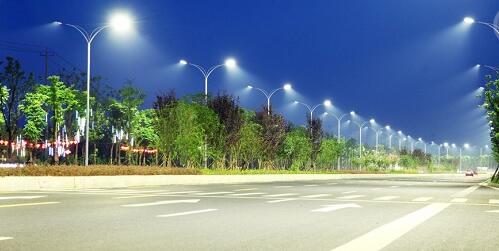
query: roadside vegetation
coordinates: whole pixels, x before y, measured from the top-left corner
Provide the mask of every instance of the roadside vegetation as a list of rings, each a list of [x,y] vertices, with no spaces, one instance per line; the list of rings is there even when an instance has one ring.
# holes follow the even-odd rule
[[[95,165],[83,168],[76,166],[56,166],[53,165],[49,166],[31,166],[23,168],[0,168],[0,177],[7,176],[101,176],[124,175],[192,175],[201,174],[200,169],[176,168],[164,168],[156,167],[134,166],[117,166]]]
[[[488,80],[483,91],[482,97],[484,101],[483,107],[486,111],[488,120],[489,121],[491,142],[492,144],[493,156],[497,163],[499,163],[499,72],[496,72],[496,76],[495,80],[492,76],[487,76]],[[495,183],[499,183],[499,164],[491,178],[491,182]]]
[[[0,161],[23,162],[31,166],[24,171],[20,169],[2,170],[0,174],[9,175],[17,174],[52,175],[71,173],[112,175],[110,173],[125,174],[140,173],[163,174],[181,169],[190,170],[204,169],[198,173],[210,174],[219,172],[225,174],[268,173],[387,173],[394,172],[411,173],[455,171],[458,165],[457,157],[436,157],[416,149],[410,151],[407,147],[387,149],[380,145],[378,151],[363,144],[360,151],[356,139],[339,139],[324,131],[322,119],[305,117],[307,125],[297,126],[286,120],[284,116],[265,106],[256,111],[241,107],[238,98],[223,92],[206,97],[202,94],[187,95],[179,98],[173,89],[156,96],[151,108],[144,108],[145,93],[132,82],[127,80],[119,90],[111,89],[102,77],[92,77],[89,161],[92,167],[81,171],[76,167],[83,164],[85,137],[85,73],[65,70],[54,76],[39,80],[32,74],[26,73],[18,60],[7,56],[0,72],[0,104],[2,115],[0,121]]]

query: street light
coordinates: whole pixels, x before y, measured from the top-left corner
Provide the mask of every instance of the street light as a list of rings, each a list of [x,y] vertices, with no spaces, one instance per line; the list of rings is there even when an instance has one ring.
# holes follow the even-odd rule
[[[449,157],[449,146],[448,142],[444,142],[443,146],[446,148],[446,159],[450,158]]]
[[[326,112],[325,115],[330,115],[336,119],[337,121],[337,137],[338,135],[337,141],[339,142],[341,138],[341,121],[345,116],[350,115],[355,115],[355,113],[356,112],[352,111],[349,113],[344,114],[339,117],[334,114],[330,114]]]
[[[497,67],[486,65],[477,64],[478,67],[484,67],[496,72],[497,73],[499,74],[499,67]]]
[[[247,88],[251,89],[255,89],[259,91],[265,95],[267,99],[267,112],[269,116],[270,114],[270,100],[273,95],[279,90],[290,91],[292,88],[291,84],[287,83],[282,86],[282,87],[272,90],[270,93],[265,90],[260,88],[254,87],[252,85],[248,85]]]
[[[297,101],[294,101],[294,104],[299,104],[305,107],[309,110],[310,114],[310,122],[312,125],[313,118],[313,114],[314,110],[320,106],[328,107],[332,106],[332,104],[330,100],[326,99],[323,103],[318,104],[312,107],[309,105],[308,104]]]
[[[378,152],[378,143],[379,135],[383,133],[382,130],[382,128],[377,130],[373,127],[371,126],[370,128],[374,131],[376,135],[375,146],[376,152]],[[375,120],[373,119],[372,119],[370,120],[371,124],[375,122],[371,122]]]
[[[459,172],[463,171],[462,170],[462,148],[463,147],[459,146]],[[467,149],[471,146],[467,143],[466,143],[462,146],[466,149]]]
[[[499,26],[498,26],[494,24],[485,22],[477,21],[474,18],[470,17],[466,17],[463,19],[463,23],[470,25],[476,23],[484,25],[492,29],[497,33],[499,34]]]
[[[357,122],[352,120],[348,120],[348,122],[352,122],[359,127],[359,158],[363,157],[362,156],[362,130],[367,123],[370,123],[367,121],[363,122],[362,124],[358,123]]]
[[[230,69],[233,68],[237,67],[237,64],[234,58],[227,58],[224,62],[223,64],[220,64],[213,66],[207,70],[201,66],[200,65],[191,63],[186,60],[182,59],[178,63],[183,66],[185,65],[189,65],[194,67],[200,71],[204,77],[205,95],[205,102],[207,106],[208,104],[208,80],[210,75],[217,69],[224,66]],[[207,150],[207,145],[206,140],[205,138],[204,151],[204,167],[206,168],[208,167]]]
[[[386,125],[385,128],[387,131],[388,141],[389,145],[388,147],[391,152],[392,144],[392,140],[393,134],[389,132],[391,132],[391,127],[388,125]]]
[[[404,138],[406,137],[402,138],[403,134],[402,131],[399,130],[397,133],[398,143],[398,148],[400,153],[401,151],[401,142],[406,139]]]
[[[424,146],[424,154],[426,154],[426,143],[421,139],[423,138],[418,138],[418,140],[415,144],[414,142],[414,145],[417,146],[417,143],[422,143]]]
[[[224,66],[230,69],[237,67],[237,63],[234,58],[229,58],[225,60],[223,64],[219,64],[212,67],[208,69],[206,69],[200,65],[191,63],[186,60],[182,59],[179,62],[180,65],[189,65],[194,67],[199,70],[202,74],[204,78],[204,82],[205,90],[204,89],[205,97],[205,101],[207,105],[208,95],[208,80],[210,75],[217,69]]]
[[[132,28],[133,24],[133,20],[127,13],[121,12],[112,15],[108,23],[108,24],[96,28],[90,33],[86,30],[80,26],[67,23],[64,23],[60,21],[55,21],[54,24],[61,25],[65,25],[75,29],[83,36],[87,44],[87,84],[86,111],[85,134],[85,166],[88,166],[89,137],[90,105],[90,91],[91,69],[91,46],[93,41],[98,34],[102,31],[106,29],[111,28],[121,32],[128,31]]]

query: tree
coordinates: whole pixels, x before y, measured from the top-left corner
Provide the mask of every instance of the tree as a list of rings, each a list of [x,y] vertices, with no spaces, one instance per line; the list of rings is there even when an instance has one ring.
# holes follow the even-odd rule
[[[8,91],[9,95],[0,99],[1,104],[0,105],[4,123],[3,124],[9,142],[12,142],[15,138],[18,132],[18,127],[21,123],[22,115],[19,107],[26,93],[30,91],[34,84],[34,78],[33,73],[27,74],[23,71],[19,61],[11,57],[6,57],[7,64],[5,66],[2,72],[0,72],[0,81]],[[12,152],[8,150],[8,157],[12,157]],[[5,88],[1,94],[4,95]]]
[[[50,85],[40,85],[35,89],[35,93],[41,97],[45,97],[44,101],[47,108],[47,112],[51,111],[52,117],[51,116],[53,130],[52,131],[53,135],[53,139],[57,146],[54,148],[54,155],[53,159],[55,164],[58,164],[59,160],[59,156],[56,148],[57,147],[60,128],[64,126],[64,116],[67,112],[72,111],[78,106],[78,101],[76,97],[76,93],[74,89],[65,85],[58,76],[51,76],[48,78]]]
[[[499,160],[499,79],[494,80],[489,76],[482,96],[484,100],[483,108],[485,108],[487,115],[489,123],[490,129],[490,135],[492,147],[493,156],[497,163]],[[498,166],[492,178],[492,181],[499,180],[499,166]]]
[[[261,136],[262,126],[255,122],[256,118],[255,112],[247,110],[244,110],[243,113],[244,124],[242,125],[240,133],[240,138],[238,146],[238,151],[242,162],[242,166],[248,169],[256,160],[260,159],[263,153],[262,146],[262,140]]]
[[[265,106],[261,111],[257,113],[256,120],[258,124],[262,127],[261,133],[263,152],[262,159],[263,157],[263,164],[264,168],[275,168],[275,160],[279,151],[280,151],[283,145],[284,140],[287,127],[285,120],[283,116],[278,114],[268,113]]]
[[[315,168],[315,165],[316,159],[320,149],[322,140],[324,133],[322,127],[322,122],[319,117],[311,120],[310,117],[307,117],[307,128],[310,133],[309,134],[309,139],[312,145],[311,160],[312,167]]]
[[[284,143],[284,152],[291,162],[291,169],[296,170],[304,169],[306,165],[310,158],[312,150],[312,145],[309,140],[309,132],[305,128],[301,127],[297,127],[287,134]]]
[[[345,152],[345,141],[342,140],[338,141],[337,139],[333,138],[328,138],[321,141],[320,149],[317,156],[317,160],[316,160],[319,167],[333,167],[333,163]]]
[[[242,110],[239,105],[237,100],[233,96],[223,93],[225,94],[219,94],[213,98],[209,100],[208,105],[217,115],[220,123],[223,126],[219,128],[221,130],[219,134],[225,139],[222,151],[227,154],[229,158],[229,167],[232,169],[237,161],[237,158],[233,158],[234,155],[238,155],[233,152],[237,149],[235,148],[240,138],[240,131],[243,124]],[[225,154],[222,163],[225,164]]]
[[[188,168],[193,167],[200,166],[202,157],[205,134],[202,125],[198,121],[198,115],[194,106],[183,101],[178,103],[176,110],[176,117],[178,129],[178,134],[175,140],[174,154],[178,157],[180,164]]]
[[[178,128],[176,116],[176,108],[178,101],[174,90],[171,90],[167,93],[163,94],[156,97],[156,101],[152,104],[155,112],[154,123],[154,127],[158,135],[156,146],[159,152],[163,153],[163,165],[172,166],[174,155],[173,157],[175,143],[174,143],[176,138],[178,134]]]
[[[9,89],[5,86],[3,86],[0,82],[0,110],[3,111],[5,107],[5,105],[9,97]],[[4,116],[0,116],[0,128],[5,128],[5,123]],[[2,138],[6,136],[5,134],[4,136],[5,131],[1,129],[0,134],[0,138]]]
[[[44,130],[47,125],[45,120],[46,112],[43,108],[47,101],[47,96],[39,92],[27,93],[24,99],[19,108],[24,113],[26,120],[23,130],[24,137],[26,137],[32,144],[36,145],[41,138]],[[29,158],[30,162],[34,162],[33,154],[33,150],[29,150]]]
[[[134,140],[134,145],[140,146],[144,149],[157,142],[158,135],[154,127],[154,110],[150,109],[146,109],[138,112],[136,116],[132,119],[132,129],[131,134]],[[140,165],[145,163],[145,156],[144,152],[139,152],[138,159],[137,163]]]

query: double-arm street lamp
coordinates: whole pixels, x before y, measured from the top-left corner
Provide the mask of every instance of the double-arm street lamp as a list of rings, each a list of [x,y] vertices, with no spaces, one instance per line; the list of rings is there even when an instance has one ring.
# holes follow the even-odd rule
[[[391,132],[391,127],[388,125],[386,125],[385,128],[387,132],[388,142],[388,147],[391,152],[392,144],[392,140],[393,134]]]
[[[251,85],[246,86],[250,89],[255,89],[259,91],[264,94],[267,99],[267,114],[270,115],[270,102],[271,98],[277,91],[281,90],[288,91],[292,89],[292,88],[291,84],[287,83],[282,86],[282,87],[272,90],[270,93],[265,90],[261,88],[255,87]]]
[[[90,33],[86,30],[80,26],[67,23],[64,23],[60,21],[55,21],[54,24],[61,25],[65,25],[69,27],[73,28],[79,32],[84,38],[87,44],[87,71],[86,78],[87,76],[86,107],[85,137],[85,166],[88,166],[89,138],[90,104],[90,92],[91,70],[91,47],[92,43],[97,35],[105,29],[112,28],[118,31],[127,31],[132,28],[133,22],[131,18],[127,14],[123,13],[119,13],[112,16],[109,23],[103,26],[97,27]]]
[[[364,128],[364,126],[370,121],[366,121],[362,123],[357,123],[357,122],[353,120],[349,120],[349,121],[358,126],[359,130],[359,158],[363,157],[362,156],[362,131]]]
[[[377,122],[373,119],[372,119],[368,122],[370,122],[371,126],[370,128],[374,131],[376,136],[375,141],[375,147],[377,153],[378,151],[378,145],[379,139],[379,135],[383,133],[382,128],[378,129],[374,128],[373,125]]]
[[[224,66],[230,69],[233,68],[237,67],[237,63],[235,59],[229,58],[228,57],[223,64],[219,64],[211,67],[212,68],[206,69],[198,64],[194,64],[182,59],[179,62],[180,65],[189,65],[194,67],[199,70],[202,74],[204,78],[204,86],[205,102],[207,106],[208,104],[208,80],[210,76],[215,70]],[[207,144],[205,139],[204,150],[204,167],[206,168],[208,167],[207,148]]]
[[[341,122],[344,117],[348,115],[354,116],[356,112],[352,111],[349,113],[347,113],[340,116],[339,117],[334,114],[326,112],[325,111],[325,115],[330,115],[336,119],[337,121],[337,141],[340,142],[341,138]]]
[[[465,147],[463,148],[467,149],[471,146],[470,145],[466,143],[462,146],[459,146],[459,172],[463,171],[462,170],[462,148]]]
[[[407,138],[403,137],[403,135],[402,131],[399,130],[397,133],[398,143],[398,148],[399,152],[401,151],[402,143],[402,141],[405,141],[406,139]]]
[[[181,65],[189,65],[194,67],[199,70],[202,74],[204,78],[204,87],[205,101],[207,104],[208,94],[208,80],[211,74],[217,69],[224,66],[230,69],[234,68],[238,65],[237,64],[236,60],[231,58],[227,58],[223,64],[219,64],[207,69],[197,64],[194,64],[187,61],[183,59],[179,61],[180,66]]]
[[[464,23],[467,24],[473,24],[475,23],[484,25],[494,30],[494,32],[498,34],[499,36],[499,26],[498,26],[494,24],[480,21],[476,21],[474,18],[470,17],[465,17],[463,20]]]
[[[313,120],[313,113],[317,107],[318,108],[320,106],[328,107],[332,106],[332,104],[330,100],[326,99],[323,103],[320,103],[314,106],[313,107],[305,103],[303,103],[298,101],[294,101],[294,104],[299,104],[307,108],[310,113],[310,124],[312,124]]]
[[[478,67],[484,67],[496,72],[497,73],[499,74],[499,67],[497,67],[486,65],[477,64]]]
[[[423,138],[418,138],[418,139],[414,144],[416,147],[418,143],[419,143],[423,144],[424,148],[422,149],[424,149],[424,153],[425,155],[427,151],[426,150],[426,143],[421,139]]]

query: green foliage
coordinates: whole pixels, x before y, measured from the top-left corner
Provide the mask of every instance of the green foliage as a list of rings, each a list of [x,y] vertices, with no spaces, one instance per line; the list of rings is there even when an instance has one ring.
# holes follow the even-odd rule
[[[175,154],[179,159],[181,165],[187,167],[197,167],[201,166],[203,153],[204,153],[204,138],[205,132],[203,127],[199,122],[199,115],[196,109],[195,105],[181,101],[177,105],[175,114],[178,128],[178,134],[175,140],[174,150]]]
[[[330,168],[334,166],[339,157],[343,155],[346,149],[346,142],[342,140],[338,141],[337,139],[329,138],[330,139],[326,139],[322,140],[319,153],[318,154],[316,162],[319,167],[323,167]]]
[[[312,152],[312,145],[309,139],[309,133],[306,129],[301,127],[297,127],[287,134],[284,141],[284,152],[291,162],[291,169],[296,170],[305,169],[307,163],[310,159],[310,156]]]
[[[138,112],[136,116],[132,119],[132,129],[131,134],[135,140],[135,145],[146,147],[158,141],[158,135],[154,127],[154,110],[150,109],[146,109]]]
[[[24,136],[31,141],[38,142],[41,138],[44,130],[47,125],[45,120],[46,112],[43,108],[45,105],[48,97],[39,92],[31,92],[33,93],[28,93],[20,106],[21,111],[24,113],[26,120],[23,130]]]
[[[256,115],[253,111],[244,110],[243,115],[244,122],[242,126],[240,134],[240,138],[238,146],[238,151],[243,164],[247,169],[257,160],[261,158],[263,153],[261,134],[262,126],[255,122]]]
[[[496,161],[499,162],[499,79],[493,80],[490,76],[484,90],[483,95],[484,102],[483,106],[486,110],[490,128],[490,133],[491,141],[492,145],[493,155]]]

